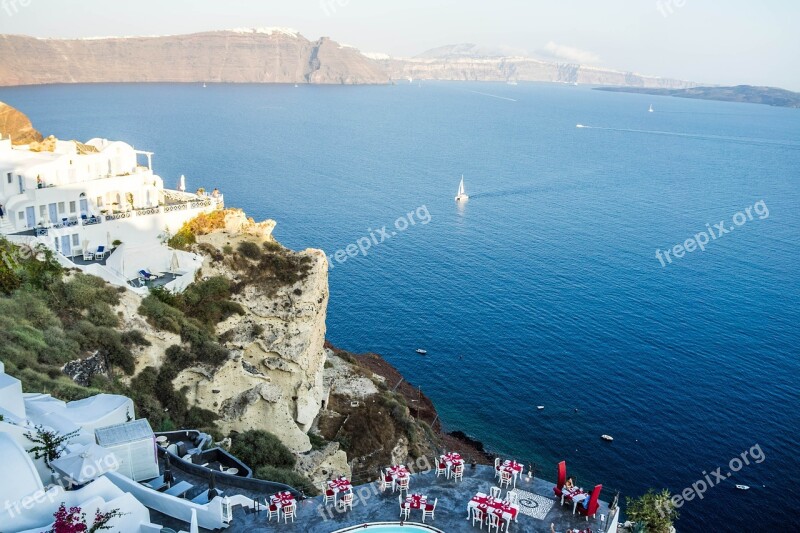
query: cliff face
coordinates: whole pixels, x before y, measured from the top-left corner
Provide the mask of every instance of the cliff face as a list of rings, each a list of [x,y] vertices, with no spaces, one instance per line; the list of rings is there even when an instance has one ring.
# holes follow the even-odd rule
[[[285,252],[308,258],[309,272],[300,282],[268,291],[257,284],[247,284],[234,299],[245,308],[245,315],[235,315],[217,325],[217,331],[232,351],[229,360],[216,370],[198,367],[184,370],[174,382],[175,389],[188,388],[187,397],[190,403],[214,411],[222,417],[218,424],[224,432],[263,429],[275,434],[290,448],[298,452],[308,451],[311,447],[307,433],[321,408],[323,389],[325,323],[328,294],[326,257],[321,250],[307,250],[302,252]],[[243,212],[227,215],[225,230],[197,237],[202,249],[222,249],[228,245],[235,249],[241,241],[255,242],[260,246],[270,240],[274,222],[255,223],[246,219]],[[201,272],[203,276],[223,275],[237,281],[240,275],[224,263],[207,257]]]
[[[0,101],[0,133],[4,139],[10,136],[14,145],[27,144],[43,141],[43,136],[33,126],[31,122],[25,114],[14,108]]]
[[[639,74],[572,64],[547,62],[529,58],[508,57],[488,58],[459,57],[396,59],[381,59],[375,61],[394,79],[403,79],[407,78],[460,81],[533,81],[658,88],[681,88],[694,87],[695,83],[679,80],[646,76]]]
[[[44,39],[12,35],[0,35],[0,86],[56,83],[130,82],[196,82],[358,84],[386,84],[389,78],[371,61],[354,49],[341,46],[327,38],[312,42],[297,33],[283,30],[238,30],[158,37],[113,38],[74,40]]]

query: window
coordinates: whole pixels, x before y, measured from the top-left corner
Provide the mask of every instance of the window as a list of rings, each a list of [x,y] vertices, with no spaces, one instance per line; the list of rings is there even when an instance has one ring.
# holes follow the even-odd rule
[[[20,211],[18,214],[18,218],[21,222],[22,221],[25,219],[25,213],[24,211]]]
[[[76,212],[76,202],[74,201],[70,201],[69,205],[70,213],[73,214]]]
[[[44,219],[46,216],[47,210],[46,212],[47,207],[44,205],[40,205],[40,218]]]
[[[13,173],[9,172],[7,174],[7,183],[10,184],[12,183],[12,174]]]
[[[96,200],[96,203],[97,207],[102,207],[103,205],[103,198],[102,196],[98,196]]]
[[[72,246],[76,247],[79,246],[80,242],[79,241],[79,236],[76,232],[76,234],[72,234],[71,239],[72,237]]]
[[[65,202],[58,202],[58,212],[61,214],[65,213]]]

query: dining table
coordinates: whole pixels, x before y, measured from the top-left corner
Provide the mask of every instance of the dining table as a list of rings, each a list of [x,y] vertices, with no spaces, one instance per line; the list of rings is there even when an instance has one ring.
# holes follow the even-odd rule
[[[442,459],[445,464],[447,468],[447,477],[449,478],[452,472],[453,468],[460,465],[464,465],[464,461],[460,454],[456,452],[450,452],[443,455]]]
[[[327,481],[328,488],[332,490],[335,494],[346,492],[352,490],[352,485],[350,481],[345,476],[341,476],[341,477]]]
[[[586,492],[582,490],[584,489],[577,487],[568,488],[563,486],[562,491],[562,495],[561,504],[563,505],[564,501],[572,502],[573,506],[573,514],[575,514],[577,508],[577,504],[581,502],[590,495]]]
[[[288,491],[283,491],[272,495],[270,500],[271,504],[276,505],[281,510],[287,506],[293,505],[296,501],[292,493]]]
[[[505,460],[499,467],[499,471],[505,471],[512,475],[514,486],[516,488],[516,482],[517,478],[524,470],[524,464],[518,462],[514,460]]]
[[[493,514],[505,521],[507,525],[512,521],[516,522],[520,511],[519,506],[498,498],[493,497],[479,491],[468,503],[468,509],[467,520],[469,520],[471,509],[475,508],[479,509],[488,515]],[[505,530],[508,531],[508,526]]]
[[[407,478],[411,475],[409,471],[404,465],[395,465],[387,468],[387,475],[392,478],[393,489],[396,485],[397,480]]]

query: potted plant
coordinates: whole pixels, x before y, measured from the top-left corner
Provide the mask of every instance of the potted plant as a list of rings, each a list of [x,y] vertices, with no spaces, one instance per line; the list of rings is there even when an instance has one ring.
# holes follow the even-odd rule
[[[32,453],[35,459],[44,459],[45,464],[52,472],[51,462],[59,458],[65,449],[65,444],[80,432],[77,430],[63,435],[54,430],[45,429],[41,424],[35,427],[36,434],[29,432],[24,433],[25,437],[36,445],[28,450],[28,453]]]
[[[36,177],[37,183],[37,188],[39,189],[43,188],[43,183],[40,175],[37,175],[37,179]]]

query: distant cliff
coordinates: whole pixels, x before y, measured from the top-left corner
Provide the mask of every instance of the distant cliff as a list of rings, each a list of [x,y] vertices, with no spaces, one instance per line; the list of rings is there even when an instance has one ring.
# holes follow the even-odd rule
[[[634,87],[673,88],[693,87],[696,83],[680,80],[647,76],[639,74],[574,64],[549,62],[527,57],[475,57],[455,56],[455,57],[396,59],[392,58],[376,60],[380,65],[394,79],[422,79],[468,81],[531,81],[597,85],[618,85]]]
[[[604,87],[596,89],[615,92],[629,92],[664,96],[733,102],[764,104],[780,107],[800,108],[800,93],[793,92],[779,88],[744,85],[729,87],[697,87],[686,89],[673,90],[665,89],[642,89],[630,87]]]
[[[0,134],[4,138],[12,137],[12,144],[16,145],[42,141],[43,137],[33,126],[31,122],[25,114],[18,110],[0,101]]]
[[[11,35],[0,35],[0,86],[58,83],[127,82],[195,82],[355,84],[379,84],[388,82],[388,77],[378,66],[355,49],[341,45],[327,38],[310,41],[298,33],[289,30],[262,29],[223,31],[171,36],[61,40]]]

